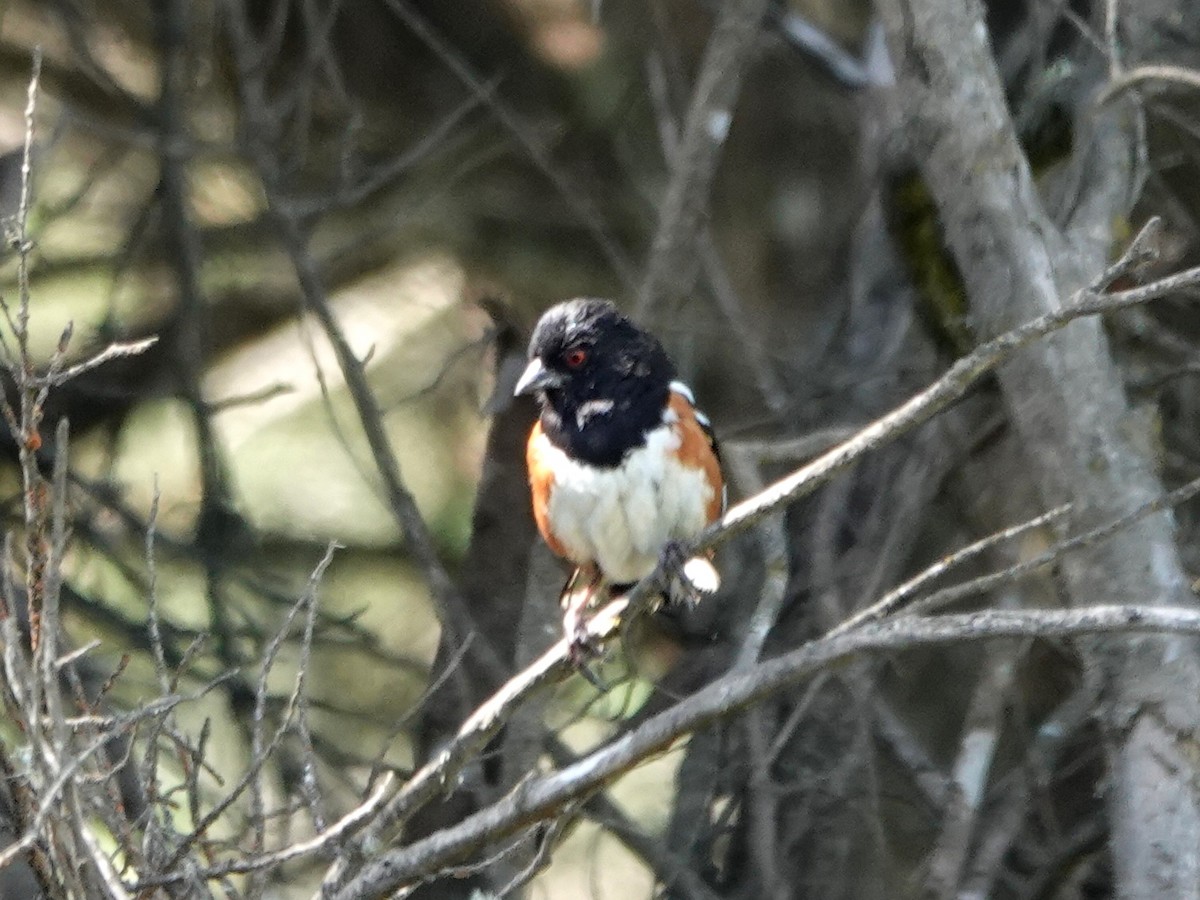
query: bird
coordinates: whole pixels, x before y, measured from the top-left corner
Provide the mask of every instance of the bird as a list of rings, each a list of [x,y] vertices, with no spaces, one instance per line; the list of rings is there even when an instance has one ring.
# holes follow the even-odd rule
[[[600,596],[624,591],[662,566],[670,576],[663,592],[669,601],[682,596],[691,602],[719,588],[719,575],[707,556],[687,558],[682,548],[722,515],[727,500],[719,452],[711,421],[702,413],[659,340],[605,299],[575,298],[550,307],[537,322],[530,341],[527,363],[513,394],[536,396],[541,413],[531,429],[526,450],[533,514],[539,532],[550,549],[576,566],[562,593],[563,627],[573,653],[589,651],[586,612]]]

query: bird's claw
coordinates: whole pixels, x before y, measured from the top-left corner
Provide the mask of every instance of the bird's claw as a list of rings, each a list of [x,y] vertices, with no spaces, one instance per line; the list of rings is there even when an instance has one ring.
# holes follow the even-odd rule
[[[572,576],[563,592],[563,628],[567,641],[568,660],[594,685],[603,690],[603,685],[595,674],[588,668],[587,663],[600,656],[601,649],[589,632],[587,612],[594,602],[601,587],[601,581],[597,572],[578,569]]]
[[[603,693],[609,688],[588,664],[601,656],[601,649],[588,630],[587,621],[582,614],[582,610],[569,608],[564,616],[564,630],[567,640],[567,658],[573,668],[577,671],[593,686]]]
[[[671,603],[683,602],[690,607],[696,606],[705,596],[715,592],[719,586],[719,576],[709,560],[702,556],[691,556],[684,543],[671,539],[663,547],[659,561],[660,585],[664,597]]]
[[[670,587],[670,582],[683,576],[683,567],[688,558],[684,545],[680,541],[674,540],[669,540],[664,545],[660,553],[659,569],[665,582],[664,587]]]
[[[568,651],[572,661],[577,665],[598,655],[599,649],[589,633],[586,619],[583,615],[583,609],[569,608],[564,615],[563,626],[568,645]]]

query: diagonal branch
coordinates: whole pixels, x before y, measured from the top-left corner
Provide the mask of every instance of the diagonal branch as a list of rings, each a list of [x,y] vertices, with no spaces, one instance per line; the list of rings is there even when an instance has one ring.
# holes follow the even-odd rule
[[[928,387],[901,405],[865,427],[854,436],[756,495],[732,507],[718,525],[712,526],[696,544],[696,550],[713,546],[729,534],[743,531],[779,507],[807,495],[864,455],[928,420],[958,400],[983,377],[1014,356],[1017,351],[1081,318],[1126,309],[1200,284],[1200,266],[1137,288],[1101,294],[1095,286],[1078,291],[1067,305],[989,340],[958,360],[949,370]],[[1140,243],[1152,226],[1148,225],[1134,244]]]
[[[849,634],[815,640],[782,656],[724,676],[620,738],[565,769],[526,782],[498,802],[451,827],[405,847],[378,854],[341,889],[323,896],[328,900],[356,900],[383,895],[396,888],[431,875],[531,823],[554,817],[564,806],[604,786],[656,753],[664,752],[678,738],[757,701],[775,691],[854,656],[994,638],[1066,638],[1105,633],[1151,633],[1200,634],[1200,610],[1165,607],[1110,606],[1063,610],[989,611],[924,619],[904,618],[869,624]]]
[[[939,223],[964,281],[972,324],[984,337],[1056,310],[1064,293],[1085,281],[1102,262],[1136,201],[1145,166],[1137,110],[1116,103],[1097,107],[1087,95],[1101,86],[1083,75],[1071,106],[1071,154],[1065,166],[1039,183],[1022,146],[988,36],[983,4],[942,0],[881,0],[877,5],[895,65],[896,89],[890,96],[901,125],[903,139],[937,208]],[[1088,656],[1106,681],[1098,714],[1108,740],[1106,794],[1112,828],[1110,847],[1117,894],[1124,897],[1163,896],[1200,900],[1200,864],[1193,837],[1200,829],[1197,761],[1191,743],[1200,684],[1200,652],[1195,641],[1163,639],[1152,641],[1096,642]],[[1126,398],[1120,371],[1103,330],[1093,322],[1047,340],[998,373],[999,390],[1044,506],[1070,502],[1076,520],[1087,527],[1122,517],[1163,493],[1149,433]],[[1166,604],[1193,601],[1170,514],[1149,515],[1123,531],[1120,540],[1074,554],[1062,567],[1064,595],[1073,606],[1137,601]],[[1188,25],[1187,4],[1109,2],[1102,5],[1110,65],[1117,78],[1125,60],[1162,55],[1171,34]],[[1048,206],[1051,196],[1066,202]]]
[[[681,292],[688,291],[695,274],[694,264],[711,185],[732,120],[745,69],[769,3],[765,0],[730,0],[723,5],[707,47],[680,136],[672,154],[670,177],[663,200],[637,307],[638,316],[650,322],[668,287]]]
[[[982,378],[1033,341],[1064,327],[1080,317],[1122,309],[1173,293],[1186,286],[1200,283],[1200,267],[1127,291],[1102,295],[1090,288],[1079,292],[1068,306],[985,343],[960,360],[921,393],[864,428],[854,436],[729,510],[722,520],[706,532],[694,547],[711,548],[784,506],[810,494],[865,455],[893,441],[951,405]],[[527,668],[516,675],[464,722],[456,736],[406,783],[387,804],[357,843],[368,847],[383,841],[389,831],[439,795],[453,782],[465,763],[477,755],[500,729],[511,714],[541,690],[573,672],[566,641],[559,641]],[[639,582],[626,596],[613,601],[595,614],[588,625],[589,637],[598,644],[611,639],[631,616],[645,609],[656,595],[661,573],[657,572]],[[1137,237],[1121,261],[1097,280],[1096,285],[1106,284],[1115,269],[1129,266],[1129,260],[1140,257],[1153,222]]]
[[[551,154],[516,112],[498,97],[488,82],[475,71],[461,53],[443,38],[408,0],[384,0],[386,5],[441,61],[478,101],[484,103],[495,118],[509,133],[551,184],[571,212],[589,233],[617,277],[624,284],[632,288],[634,279],[632,268],[626,254],[589,198],[570,177],[557,166]]]
[[[128,342],[114,342],[93,355],[60,371],[48,373],[41,381],[45,387],[58,387],[112,360],[137,355],[145,352],[158,342],[158,336],[153,336],[144,339]]]
[[[241,3],[227,2],[226,7],[235,60],[239,70],[238,85],[243,113],[247,118],[245,131],[246,149],[261,178],[268,205],[268,215],[291,261],[299,284],[303,305],[315,318],[331,344],[381,480],[391,512],[409,550],[422,569],[439,612],[442,625],[462,640],[474,630],[469,610],[440,557],[431,533],[402,477],[398,462],[384,428],[382,414],[366,374],[366,363],[355,354],[330,305],[316,264],[308,250],[306,234],[298,214],[284,194],[273,146],[269,143],[271,132],[270,107],[260,69],[255,64],[254,41],[245,10]],[[504,669],[495,652],[485,641],[474,641],[471,652],[494,670]]]

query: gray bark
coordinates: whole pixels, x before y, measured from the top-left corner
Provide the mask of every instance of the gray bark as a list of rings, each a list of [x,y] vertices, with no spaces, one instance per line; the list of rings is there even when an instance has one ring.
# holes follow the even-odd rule
[[[1087,198],[1064,231],[1048,215],[1014,131],[978,2],[880,0],[897,75],[896,99],[902,109],[904,136],[937,203],[943,227],[969,292],[972,323],[983,338],[1052,310],[1102,269],[1114,215],[1127,215],[1134,178],[1132,143],[1121,108],[1098,114],[1076,133],[1078,171],[1091,175],[1076,196]],[[1194,736],[1200,671],[1196,642],[1188,638],[1148,638],[1135,642],[1098,642],[1094,656],[1108,687],[1102,714],[1111,739],[1110,826],[1118,891],[1121,897],[1200,897],[1200,806],[1194,786],[1198,775]],[[1079,322],[1029,349],[999,372],[1005,402],[1047,507],[1071,501],[1076,522],[1083,527],[1128,512],[1164,491],[1147,454],[1146,426],[1132,413],[1099,322]],[[1166,512],[1147,518],[1114,541],[1075,558],[1064,567],[1064,587],[1072,605],[1116,603],[1180,604],[1193,602],[1176,548],[1172,516]]]

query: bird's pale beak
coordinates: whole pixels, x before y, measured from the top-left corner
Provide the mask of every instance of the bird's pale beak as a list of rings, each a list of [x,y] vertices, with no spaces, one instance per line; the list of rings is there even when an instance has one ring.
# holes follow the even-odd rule
[[[561,386],[564,380],[561,375],[545,367],[540,358],[534,357],[528,364],[517,383],[514,392],[514,396],[518,396]]]

